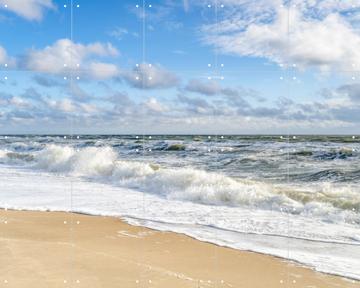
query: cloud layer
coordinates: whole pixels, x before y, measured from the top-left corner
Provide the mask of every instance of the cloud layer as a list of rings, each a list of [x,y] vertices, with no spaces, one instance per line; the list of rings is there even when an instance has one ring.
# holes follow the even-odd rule
[[[291,5],[283,4],[286,2],[272,0],[248,1],[241,0],[237,1],[228,0],[228,9],[223,20],[218,24],[205,25],[202,29],[204,42],[218,48],[221,52],[240,56],[261,57],[279,64],[296,64],[300,69],[315,67],[323,71],[336,70],[342,70],[346,71],[353,70],[360,66],[360,35],[353,22],[354,17],[343,17],[343,12],[355,14],[356,8],[360,6],[359,1],[309,1],[311,0],[293,1]]]

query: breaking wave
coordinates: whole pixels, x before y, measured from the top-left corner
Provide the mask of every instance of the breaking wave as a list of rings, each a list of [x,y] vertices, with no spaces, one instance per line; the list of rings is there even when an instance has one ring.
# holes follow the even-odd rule
[[[329,221],[328,215],[332,215],[330,221],[344,221],[355,224],[359,222],[356,216],[360,209],[360,194],[350,185],[335,186],[330,183],[303,188],[292,185],[277,185],[264,182],[242,179],[232,178],[219,173],[205,171],[189,167],[185,168],[167,168],[149,163],[137,161],[121,160],[115,150],[110,147],[88,147],[77,149],[73,147],[49,144],[42,150],[31,153],[12,153],[0,150],[0,159],[7,158],[7,161],[21,161],[31,168],[59,174],[68,174],[88,179],[92,181],[99,181],[137,190],[142,192],[154,194],[168,199],[188,201],[209,205],[217,205],[253,207],[259,209],[282,211],[287,211],[294,214],[313,215],[324,217]]]

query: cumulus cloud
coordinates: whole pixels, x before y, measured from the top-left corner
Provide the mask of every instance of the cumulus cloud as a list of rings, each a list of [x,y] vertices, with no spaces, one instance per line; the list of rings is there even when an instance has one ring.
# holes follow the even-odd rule
[[[91,43],[86,45],[74,42],[69,39],[59,39],[54,44],[39,50],[35,49],[31,49],[24,57],[22,65],[29,70],[53,74],[64,74],[70,69],[75,69],[86,74],[85,72],[89,71],[90,75],[99,78],[113,77],[118,72],[115,65],[97,61],[96,59],[100,57],[114,57],[120,54],[118,50],[109,43]]]
[[[93,62],[89,64],[89,72],[91,76],[97,79],[105,79],[114,77],[118,75],[119,74],[119,70],[117,66],[113,64],[109,63],[95,62]]]
[[[295,63],[301,68],[316,67],[323,71],[339,69],[348,70],[360,66],[360,34],[351,23],[351,19],[343,16],[343,12],[360,7],[359,2],[345,1],[313,1],[307,0],[295,1],[296,6],[292,5],[288,7],[285,1],[265,0],[255,1],[234,1],[228,0],[235,8],[231,7],[231,17],[227,17],[215,27],[215,24],[205,25],[202,29],[204,35],[203,39],[206,43],[216,47],[223,53],[245,56],[265,58],[276,63]]]
[[[122,75],[125,80],[132,86],[141,89],[161,89],[170,88],[176,86],[179,82],[178,77],[172,72],[167,70],[160,65],[152,65],[147,63],[143,63],[138,65],[131,71],[122,71]]]
[[[33,20],[38,21],[42,20],[45,10],[50,9],[55,9],[55,6],[52,0],[0,0],[0,7],[4,9],[8,10],[28,20]]]
[[[55,100],[49,99],[47,102],[50,108],[55,109],[53,110],[58,110],[62,112],[72,112],[76,111],[76,107],[72,100],[71,100],[67,98],[63,98],[65,99]]]
[[[151,96],[144,104],[144,105],[149,111],[154,112],[164,112],[168,110],[168,108],[157,100],[156,98],[152,97]]]

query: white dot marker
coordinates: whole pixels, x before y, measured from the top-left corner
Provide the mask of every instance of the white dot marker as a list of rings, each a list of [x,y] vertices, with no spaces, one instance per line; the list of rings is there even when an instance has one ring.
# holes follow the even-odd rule
[[[6,80],[9,78],[6,76],[3,78]]]
[[[211,5],[209,3],[208,8],[211,8]]]
[[[3,65],[6,67],[8,67],[8,64],[6,63]]]
[[[209,62],[208,67],[211,67],[211,64]]]
[[[136,5],[136,8],[139,8],[139,5]]]
[[[67,221],[64,221],[65,226],[67,223]]]
[[[150,8],[153,6],[150,4],[147,6]]]
[[[80,77],[78,76],[75,78],[78,80],[80,80]]]
[[[66,4],[62,5],[65,7],[63,8],[67,8],[67,5]]]
[[[78,8],[81,6],[78,4],[77,7]]]
[[[151,76],[147,79],[152,80],[152,77]]]
[[[64,77],[64,80],[67,80],[67,77]]]

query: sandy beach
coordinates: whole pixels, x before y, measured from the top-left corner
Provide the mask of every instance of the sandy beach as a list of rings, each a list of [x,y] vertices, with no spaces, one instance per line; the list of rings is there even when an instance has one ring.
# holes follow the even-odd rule
[[[0,236],[0,287],[26,287],[143,287],[247,287],[252,288],[259,287],[321,287],[325,288],[338,287],[360,287],[360,283],[338,277],[323,274],[287,261],[273,257],[255,253],[234,250],[198,241],[189,237],[173,233],[155,231],[147,228],[131,226],[116,218],[92,216],[71,213],[53,212],[39,212],[0,210],[1,223]]]

